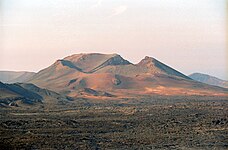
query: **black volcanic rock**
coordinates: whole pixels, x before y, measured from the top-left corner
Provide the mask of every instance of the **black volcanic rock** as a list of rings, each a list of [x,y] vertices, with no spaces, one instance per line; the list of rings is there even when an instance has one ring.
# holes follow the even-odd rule
[[[10,91],[11,92],[26,98],[30,99],[34,99],[41,100],[43,99],[42,96],[39,95],[35,93],[24,88],[17,84],[4,84],[0,82],[0,87],[1,91],[6,90]]]
[[[27,104],[42,103],[43,97],[40,95],[36,93],[26,89],[22,87],[18,84],[4,84],[0,82],[0,103],[3,104],[11,106],[19,106],[16,103],[16,101],[21,101],[23,103]]]

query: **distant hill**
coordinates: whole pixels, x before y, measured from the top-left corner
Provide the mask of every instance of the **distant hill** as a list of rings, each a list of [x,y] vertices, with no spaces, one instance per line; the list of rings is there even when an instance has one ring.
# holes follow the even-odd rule
[[[23,82],[29,79],[35,74],[34,72],[30,72],[20,71],[19,72],[15,71],[0,71],[0,81],[6,83],[10,83]]]
[[[75,54],[56,61],[56,62],[32,76],[27,82],[32,83],[40,87],[45,88],[73,97],[79,97],[85,95],[102,97],[108,95],[103,93],[108,93],[117,97],[126,97],[137,94],[138,95],[154,94],[165,95],[228,95],[228,91],[225,89],[197,82],[187,76],[152,57],[147,56],[138,63],[134,64],[116,54],[87,53],[89,54]]]
[[[189,76],[189,77],[196,81],[197,81],[211,85],[213,85],[221,87],[228,88],[228,81],[223,80],[216,77],[205,74],[199,73],[194,73],[190,75]]]

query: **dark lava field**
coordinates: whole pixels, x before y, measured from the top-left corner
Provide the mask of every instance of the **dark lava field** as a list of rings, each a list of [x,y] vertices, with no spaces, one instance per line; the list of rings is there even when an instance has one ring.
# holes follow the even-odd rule
[[[228,101],[224,98],[196,96],[186,97],[152,97],[136,98],[132,100],[127,99],[120,101],[92,101],[86,100],[82,102],[74,101],[64,104],[59,104],[58,106],[52,107],[41,104],[35,106],[31,105],[27,105],[22,107],[0,108],[0,149],[4,150],[11,149],[46,149],[50,150],[55,149],[86,149],[90,150],[107,149],[120,149],[124,150],[141,149],[178,149],[182,150],[203,149],[228,149]]]

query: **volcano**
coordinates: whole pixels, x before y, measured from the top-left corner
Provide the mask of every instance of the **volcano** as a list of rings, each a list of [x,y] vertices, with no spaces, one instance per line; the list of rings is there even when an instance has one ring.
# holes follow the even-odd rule
[[[166,95],[227,95],[227,89],[208,85],[193,80],[187,76],[152,57],[147,56],[138,63],[134,64],[123,58],[117,54],[110,54],[91,53],[87,54],[75,54],[56,61],[50,66],[40,71],[30,78],[27,82],[32,83],[40,87],[49,89],[73,97],[78,97],[81,90],[89,89],[100,92],[103,91],[121,97],[127,97],[130,95],[149,95],[153,94]]]

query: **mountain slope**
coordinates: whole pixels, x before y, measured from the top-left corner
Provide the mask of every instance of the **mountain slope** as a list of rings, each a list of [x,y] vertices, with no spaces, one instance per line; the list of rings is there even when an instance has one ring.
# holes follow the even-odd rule
[[[68,97],[64,96],[52,91],[46,89],[42,89],[32,84],[23,83],[5,84],[1,82],[0,83],[0,106],[17,106],[25,104],[39,104],[48,103],[50,104],[57,103],[60,101],[65,101],[72,100]]]
[[[42,102],[43,98],[42,96],[36,93],[26,89],[17,84],[5,84],[1,82],[0,83],[0,105],[11,105],[17,101],[21,101],[22,103],[29,104],[33,104],[38,102]]]
[[[178,77],[184,78],[186,79],[190,79],[190,78],[179,72],[159,61],[154,58],[146,56],[143,60],[138,63],[138,66],[143,67],[147,67],[150,72],[153,73],[157,73],[171,75]]]
[[[28,82],[38,85],[40,87],[45,88],[65,94],[72,97],[80,96],[79,91],[87,89],[91,89],[91,91],[107,92],[114,95],[119,95],[126,96],[134,94],[143,95],[147,94],[176,95],[180,94],[201,95],[209,94],[214,95],[227,94],[226,90],[221,88],[215,87],[194,81],[190,78],[170,67],[151,57],[146,57],[137,64],[133,64],[123,58],[117,54],[104,54],[93,53],[89,54],[77,54],[69,56],[57,61],[49,67],[42,70],[33,76]]]
[[[213,85],[221,87],[228,88],[228,81],[227,81],[217,78],[216,77],[205,74],[199,73],[194,73],[190,75],[189,76],[189,77],[196,81],[197,81],[211,85]]]
[[[13,71],[0,71],[0,81],[6,83],[10,83],[23,82],[29,79],[34,75],[36,74],[34,72],[30,72],[20,71],[19,72]]]

